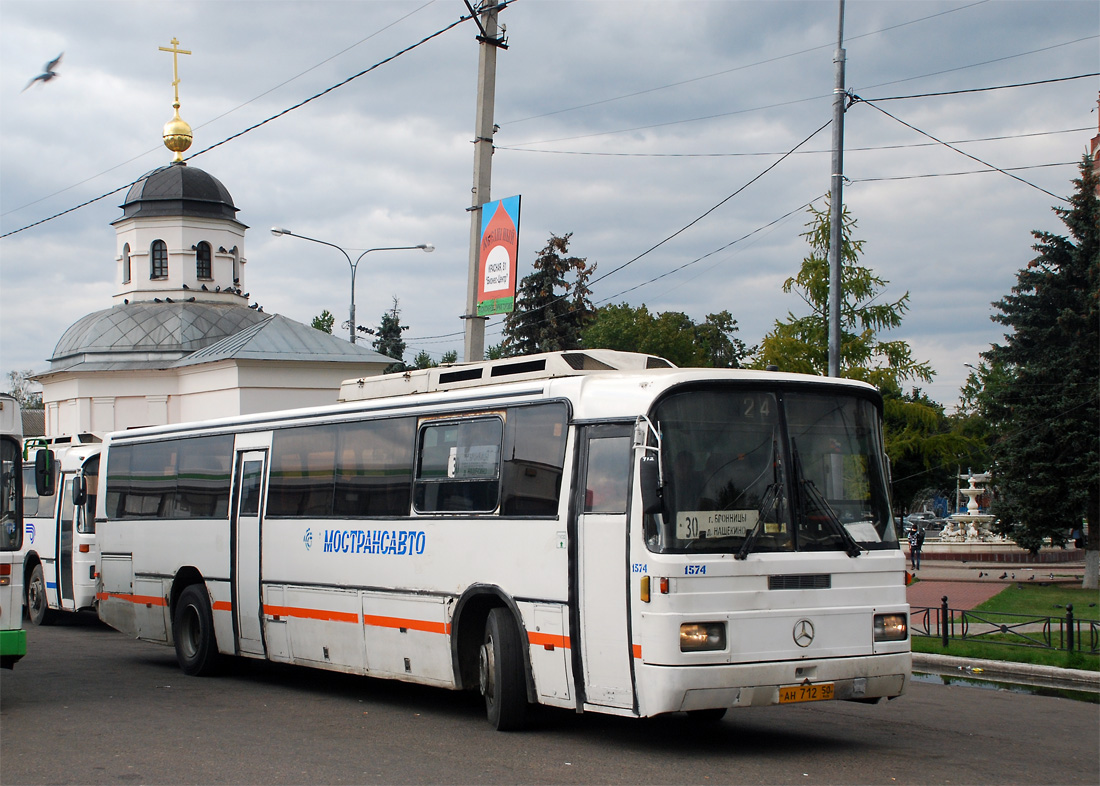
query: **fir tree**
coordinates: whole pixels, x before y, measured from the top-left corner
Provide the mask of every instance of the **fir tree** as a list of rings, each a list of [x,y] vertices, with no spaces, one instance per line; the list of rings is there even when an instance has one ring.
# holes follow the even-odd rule
[[[584,258],[566,256],[572,233],[561,236],[552,235],[534,263],[534,271],[522,279],[517,296],[516,310],[505,317],[502,351],[507,356],[576,349],[581,346],[581,334],[594,312],[587,283],[595,269],[595,264],[589,266]]]
[[[384,369],[384,373],[395,373],[404,372],[407,368],[403,360],[406,344],[402,337],[402,331],[408,327],[400,324],[400,311],[398,305],[398,299],[394,296],[392,309],[382,314],[380,326],[376,332],[376,337],[372,344],[373,348],[382,354],[392,358],[398,361]]]
[[[311,325],[314,329],[320,330],[329,334],[332,334],[335,320],[335,316],[325,308],[321,314],[313,318]]]
[[[1068,236],[1036,231],[1035,257],[1019,274],[1011,293],[992,305],[1000,312],[991,319],[1010,328],[1002,344],[995,344],[983,357],[1004,370],[1004,377],[985,399],[985,415],[994,427],[994,477],[998,492],[993,512],[1000,517],[1002,529],[1024,547],[1036,552],[1048,537],[1055,546],[1063,543],[1069,533],[1087,521],[1086,587],[1097,588],[1097,559],[1100,540],[1100,406],[1100,204],[1097,197],[1098,180],[1089,157],[1084,157],[1069,206],[1053,208],[1068,230]]]

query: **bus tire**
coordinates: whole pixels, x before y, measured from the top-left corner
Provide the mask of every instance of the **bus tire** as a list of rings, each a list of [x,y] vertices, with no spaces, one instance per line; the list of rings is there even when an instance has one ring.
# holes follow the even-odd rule
[[[190,676],[208,676],[216,672],[220,659],[213,623],[213,619],[208,597],[203,584],[192,584],[185,588],[181,594],[173,616],[173,633],[177,660],[182,671]]]
[[[25,604],[28,618],[31,624],[37,626],[51,624],[55,618],[53,611],[49,609],[43,570],[41,564],[36,564],[33,568],[28,579],[25,594]]]
[[[499,732],[523,728],[527,709],[527,695],[520,637],[509,612],[504,608],[494,608],[490,612],[486,621],[484,638],[479,655],[479,679],[481,692],[484,697],[488,720]]]

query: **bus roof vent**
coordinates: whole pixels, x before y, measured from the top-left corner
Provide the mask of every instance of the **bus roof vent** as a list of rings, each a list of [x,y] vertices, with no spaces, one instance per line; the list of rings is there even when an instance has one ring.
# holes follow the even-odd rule
[[[581,375],[619,370],[643,371],[649,369],[676,368],[673,364],[662,358],[644,354],[600,349],[591,350],[547,353],[426,369],[347,380],[341,386],[339,401],[352,401],[382,398],[391,396],[449,390],[518,381]]]

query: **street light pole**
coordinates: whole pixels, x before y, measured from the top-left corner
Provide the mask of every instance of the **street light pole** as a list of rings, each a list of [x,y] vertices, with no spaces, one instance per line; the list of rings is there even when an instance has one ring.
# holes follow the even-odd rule
[[[421,250],[427,253],[434,251],[434,245],[427,243],[410,246],[388,247],[377,247],[364,250],[353,263],[350,256],[342,247],[329,242],[295,233],[288,229],[281,227],[271,227],[271,234],[277,237],[287,235],[335,248],[343,254],[348,262],[351,276],[351,286],[349,316],[349,339],[351,344],[356,344],[357,332],[355,298],[355,282],[358,263],[368,254],[375,251],[402,250]]]

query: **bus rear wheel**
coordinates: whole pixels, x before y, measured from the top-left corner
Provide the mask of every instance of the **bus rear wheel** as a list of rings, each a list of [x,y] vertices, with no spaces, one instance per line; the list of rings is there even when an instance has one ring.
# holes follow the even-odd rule
[[[211,609],[204,585],[192,584],[184,589],[177,604],[173,619],[173,633],[177,660],[183,673],[194,676],[208,676],[216,672],[220,659],[214,629]]]
[[[25,602],[28,618],[32,625],[38,626],[51,624],[55,616],[48,606],[43,570],[41,564],[36,564],[32,570],[27,582]]]
[[[484,697],[488,720],[497,730],[504,731],[520,729],[524,725],[527,708],[527,700],[521,641],[518,632],[509,612],[502,607],[490,610],[486,623],[484,637],[479,656],[479,679],[481,692]]]

